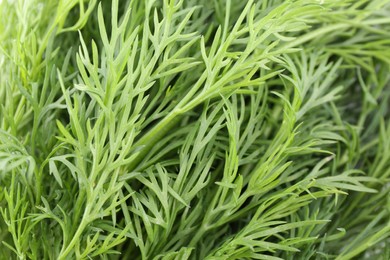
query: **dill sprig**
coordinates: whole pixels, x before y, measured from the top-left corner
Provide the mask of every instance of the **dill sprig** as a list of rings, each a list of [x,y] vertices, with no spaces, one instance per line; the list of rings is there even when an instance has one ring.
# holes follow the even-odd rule
[[[0,2],[0,225],[0,259],[328,259],[389,259],[390,223],[389,189],[390,165],[390,121],[389,112],[390,82],[390,2],[386,0],[335,1],[329,0],[247,0],[163,0],[91,1],[79,0],[44,1],[40,0],[4,1]]]

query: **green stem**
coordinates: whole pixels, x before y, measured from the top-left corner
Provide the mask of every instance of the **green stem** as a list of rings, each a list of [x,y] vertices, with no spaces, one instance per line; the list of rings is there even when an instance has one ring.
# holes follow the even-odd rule
[[[205,226],[206,225],[202,225],[197,231],[196,233],[191,240],[189,244],[189,247],[195,247],[198,242],[207,231],[207,230]]]
[[[84,215],[82,220],[75,234],[74,234],[72,239],[65,249],[61,251],[58,257],[59,260],[61,260],[66,259],[66,258],[74,247],[77,241],[78,242],[79,240],[81,235],[85,228],[87,224],[86,217],[87,216],[89,215],[89,210],[87,207],[85,211],[84,210]]]
[[[138,140],[134,147],[137,148],[141,148],[141,150],[134,160],[129,164],[128,169],[131,171],[137,168],[145,156],[161,138],[171,130],[179,121],[182,116],[182,112],[175,109],[170,113],[161,121],[154,127],[148,132]]]

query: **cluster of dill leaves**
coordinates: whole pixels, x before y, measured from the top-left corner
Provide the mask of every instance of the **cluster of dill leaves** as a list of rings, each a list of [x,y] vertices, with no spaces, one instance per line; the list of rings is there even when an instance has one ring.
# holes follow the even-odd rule
[[[390,259],[390,254],[390,0],[103,0],[2,0],[0,7],[0,259],[339,259]]]

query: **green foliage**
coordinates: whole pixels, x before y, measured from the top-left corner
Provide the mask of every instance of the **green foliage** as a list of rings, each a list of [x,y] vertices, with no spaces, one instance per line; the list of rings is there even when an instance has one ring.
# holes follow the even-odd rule
[[[337,259],[389,259],[390,237],[390,0],[247,0],[116,0],[112,1],[80,0],[2,0],[0,7],[0,259]]]

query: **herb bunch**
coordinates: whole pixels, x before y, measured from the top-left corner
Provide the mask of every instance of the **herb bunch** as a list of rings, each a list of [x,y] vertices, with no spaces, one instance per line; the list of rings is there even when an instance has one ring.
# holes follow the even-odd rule
[[[64,0],[56,1],[34,0],[2,1],[0,7],[0,259],[341,259],[390,259],[390,192],[390,0],[263,0],[145,0]]]

